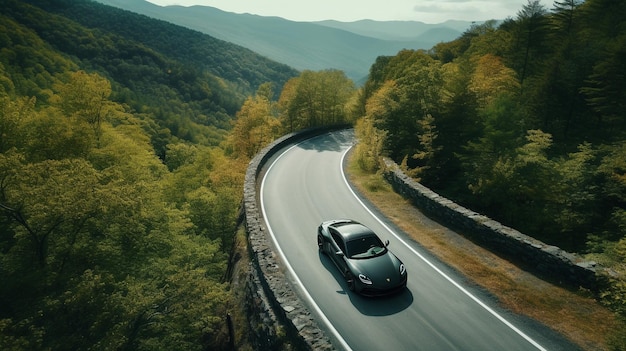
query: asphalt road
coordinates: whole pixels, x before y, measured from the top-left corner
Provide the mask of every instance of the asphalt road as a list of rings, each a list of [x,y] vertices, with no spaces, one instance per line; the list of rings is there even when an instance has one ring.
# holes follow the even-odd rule
[[[262,179],[260,196],[264,217],[276,248],[291,278],[293,287],[302,297],[327,331],[338,349],[361,351],[370,350],[573,350],[571,345],[544,326],[503,310],[483,291],[465,282],[464,278],[432,257],[424,249],[397,230],[378,214],[367,208],[351,189],[344,176],[342,164],[346,153],[353,145],[354,135],[350,129],[316,137],[287,148],[273,158],[266,168]],[[384,240],[390,240],[390,248],[406,265],[409,277],[407,290],[399,295],[383,298],[368,298],[359,296],[349,291],[344,279],[327,257],[318,253],[316,242],[316,229],[320,222],[337,218],[349,218],[357,220],[373,229]]]

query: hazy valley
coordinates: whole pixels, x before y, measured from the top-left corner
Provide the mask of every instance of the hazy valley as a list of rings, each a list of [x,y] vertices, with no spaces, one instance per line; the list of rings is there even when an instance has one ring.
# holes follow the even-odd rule
[[[429,49],[439,42],[445,42],[455,39],[471,26],[472,22],[456,21],[449,21],[439,24],[430,24],[408,21],[390,21],[386,22],[367,20],[352,22],[324,21],[318,22],[296,22],[277,17],[265,17],[256,15],[225,12],[213,7],[203,6],[184,7],[180,6],[159,6],[144,0],[98,0],[99,2],[177,24],[250,49],[275,61],[286,64],[298,70],[340,69],[355,82],[364,82],[370,67],[379,55],[394,55],[402,49]]]

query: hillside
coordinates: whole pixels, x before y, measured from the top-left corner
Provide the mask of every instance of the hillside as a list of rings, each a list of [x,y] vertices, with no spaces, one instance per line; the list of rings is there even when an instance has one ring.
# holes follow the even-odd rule
[[[343,107],[354,91],[353,83],[340,71],[304,72],[300,78],[294,69],[237,46],[182,27],[87,0],[0,0],[0,235],[0,302],[0,350],[222,350],[251,349],[248,330],[265,327],[247,316],[258,315],[239,294],[244,290],[232,284],[234,262],[247,257],[244,233],[239,231],[243,182],[250,156],[286,131],[273,113],[276,95],[289,83],[300,95],[331,80],[335,89],[325,89],[324,97],[333,97],[334,105],[326,104],[326,111],[335,110],[333,120],[323,119],[327,123],[345,123]],[[272,349],[292,349],[284,335],[274,335]],[[288,105],[299,111],[308,101]],[[236,336],[227,323],[232,319]]]
[[[230,131],[234,117],[246,99],[262,85],[268,92],[270,83],[278,89],[297,72],[241,47],[181,27],[86,0],[44,1],[0,0],[0,221],[0,350],[225,350],[231,337],[224,322],[227,314],[236,319],[239,344],[245,343],[246,320],[242,305],[230,287],[228,267],[235,241],[246,161],[230,158],[221,147]]]
[[[247,96],[255,91],[262,83],[271,82],[278,89],[290,78],[298,74],[294,69],[261,56],[249,50],[186,28],[90,1],[42,1],[34,0],[29,2],[3,1],[3,22],[15,26],[3,29],[10,43],[27,42],[34,40],[19,37],[25,35],[38,37],[43,46],[23,48],[25,56],[36,57],[41,55],[33,50],[48,50],[74,64],[77,68],[100,73],[112,81],[114,100],[129,104],[134,110],[153,113],[161,126],[169,129],[172,134],[180,138],[205,144],[218,144],[230,126],[230,121]],[[7,59],[2,61],[8,72],[29,72],[29,65],[42,65],[33,58],[23,61]],[[42,97],[37,88],[24,89],[18,85],[18,93]],[[44,64],[42,68],[52,74],[62,73]]]
[[[230,268],[239,257],[247,258],[245,234],[237,232],[245,171],[250,159],[270,141],[291,131],[318,125],[355,121],[360,142],[353,152],[360,166],[375,173],[382,152],[401,163],[406,171],[445,196],[545,242],[585,255],[585,259],[613,269],[613,273],[595,297],[625,321],[626,284],[621,279],[626,271],[626,168],[624,64],[626,3],[603,0],[589,0],[575,7],[535,13],[540,25],[521,16],[496,26],[493,21],[472,28],[454,41],[441,43],[428,52],[409,50],[376,59],[368,79],[355,102],[355,85],[340,71],[299,72],[239,46],[174,24],[86,0],[0,0],[0,278],[0,302],[0,344],[3,350],[73,350],[96,349],[137,350],[226,350],[234,338],[238,350],[250,350],[255,341],[247,338],[266,325],[246,317],[258,314],[241,297]],[[590,313],[570,324],[597,329],[610,349],[625,350],[624,327],[603,331]],[[280,329],[266,349],[293,349]],[[233,316],[236,336],[229,335],[228,317]],[[374,36],[398,35],[381,27]],[[368,187],[378,192],[379,183],[368,181]],[[553,305],[561,313],[564,309],[559,301]],[[528,33],[542,34],[531,41]]]
[[[384,154],[403,164],[421,183],[461,204],[547,243],[572,252],[583,253],[608,252],[604,260],[614,255],[612,245],[625,245],[624,178],[625,124],[623,103],[626,99],[624,73],[622,61],[625,46],[623,21],[626,6],[614,4],[611,12],[604,10],[605,1],[590,0],[578,6],[562,6],[550,12],[540,7],[525,6],[518,18],[498,25],[493,21],[477,26],[452,42],[439,44],[431,52],[405,51],[393,57],[380,58],[372,68],[361,110],[369,124],[363,134],[380,131],[378,137],[362,143],[370,148],[364,155]],[[538,23],[528,22],[528,13],[539,18]]]
[[[433,43],[429,48],[440,42],[446,42],[454,39],[458,37],[473,24],[465,21],[450,20],[439,24],[431,24],[415,21],[386,21],[362,20],[351,22],[343,22],[332,20],[320,21],[314,23],[321,25],[351,32],[360,35],[384,40],[407,41],[411,41],[419,43]]]
[[[439,42],[452,40],[460,35],[471,23],[453,22],[436,25],[431,25],[418,22],[363,22],[345,23],[328,21],[320,22],[297,22],[275,17],[266,17],[248,14],[236,14],[205,6],[184,7],[180,6],[158,6],[143,0],[97,0],[104,3],[181,25],[242,46],[250,49],[273,60],[284,63],[299,70],[339,69],[345,72],[347,76],[356,82],[360,81],[366,77],[370,67],[378,56],[393,55],[403,49],[429,49]],[[367,28],[373,30],[368,33]],[[385,29],[378,32],[378,28]]]

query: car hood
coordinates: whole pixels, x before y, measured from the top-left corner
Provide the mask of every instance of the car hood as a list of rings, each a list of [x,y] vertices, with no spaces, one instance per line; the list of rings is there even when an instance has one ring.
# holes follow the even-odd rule
[[[401,263],[402,262],[389,251],[383,255],[365,259],[351,259],[350,262],[353,268],[354,273],[357,274],[361,273],[364,274],[371,279],[374,284],[379,285],[384,285],[389,283],[393,284],[401,280],[401,276],[399,270]]]

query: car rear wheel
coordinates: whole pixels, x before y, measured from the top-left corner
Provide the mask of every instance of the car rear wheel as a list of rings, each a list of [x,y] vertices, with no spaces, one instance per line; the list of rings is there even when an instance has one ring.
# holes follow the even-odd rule
[[[318,235],[317,238],[318,250],[323,253],[325,253],[323,249],[323,245],[324,245],[322,236],[320,235]]]

